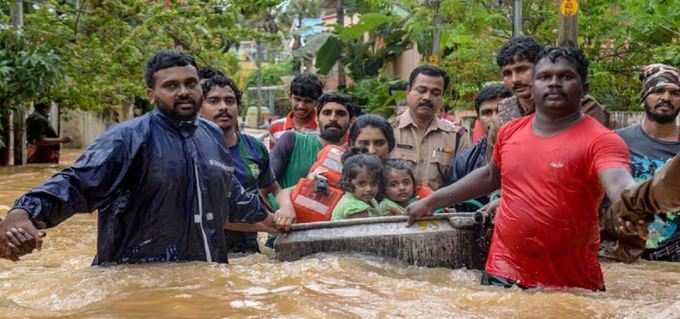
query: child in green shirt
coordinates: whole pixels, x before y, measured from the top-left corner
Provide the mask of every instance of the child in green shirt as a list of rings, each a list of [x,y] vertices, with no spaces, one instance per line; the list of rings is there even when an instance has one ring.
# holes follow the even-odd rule
[[[386,160],[384,164],[383,176],[385,183],[384,195],[385,197],[380,203],[381,210],[388,212],[397,212],[402,215],[406,214],[405,208],[412,202],[416,200],[415,191],[415,179],[412,166],[407,161],[396,159]]]
[[[414,172],[411,164],[406,161],[398,159],[390,159],[384,162],[383,170],[384,188],[384,198],[379,205],[380,208],[384,213],[406,215],[406,206],[419,199]],[[441,209],[437,209],[434,213],[437,214],[445,212]]]
[[[382,165],[381,161],[377,156],[368,154],[361,153],[360,149],[352,148],[343,154],[343,161],[342,178],[340,183],[345,193],[335,207],[332,213],[332,221],[350,218],[367,217],[373,217],[386,215],[381,210],[375,198],[380,192],[382,187]]]

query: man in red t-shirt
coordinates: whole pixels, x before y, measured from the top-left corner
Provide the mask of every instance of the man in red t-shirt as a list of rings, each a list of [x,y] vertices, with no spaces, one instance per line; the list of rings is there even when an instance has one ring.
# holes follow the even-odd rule
[[[628,153],[625,143],[614,133],[580,111],[580,101],[585,93],[588,62],[580,50],[573,48],[546,48],[540,55],[534,70],[532,93],[536,107],[536,113],[512,121],[500,130],[490,163],[468,175],[459,181],[408,207],[409,215],[413,219],[428,215],[434,209],[490,193],[500,187],[503,194],[495,222],[495,227],[482,284],[516,285],[525,288],[539,287],[556,288],[578,287],[593,290],[604,290],[604,282],[597,255],[599,245],[598,206],[605,193],[613,202],[619,199],[624,189],[634,187],[635,183],[629,172]],[[644,236],[644,221],[639,221],[639,227],[632,228]]]
[[[272,122],[269,131],[270,149],[272,149],[280,136],[287,131],[292,130],[306,133],[317,132],[316,111],[319,102],[318,100],[323,92],[323,85],[320,79],[316,75],[309,73],[304,73],[296,76],[291,83],[290,88],[289,99],[291,106],[291,110],[286,117],[276,120]]]

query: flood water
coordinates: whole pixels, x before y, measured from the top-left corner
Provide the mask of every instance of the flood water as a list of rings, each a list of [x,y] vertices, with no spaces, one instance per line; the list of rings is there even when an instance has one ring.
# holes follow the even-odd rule
[[[642,262],[630,265],[603,263],[607,291],[596,293],[582,290],[554,291],[508,289],[478,286],[480,272],[471,270],[431,269],[402,265],[392,261],[360,256],[319,255],[295,262],[278,262],[264,254],[232,259],[231,264],[184,263],[105,267],[90,267],[96,244],[96,215],[82,214],[48,231],[43,250],[25,257],[17,263],[0,259],[0,317],[5,318],[226,318],[561,318],[680,318],[680,263]],[[0,216],[4,216],[16,197],[56,172],[58,167],[34,166],[14,168],[0,168]],[[76,153],[72,151],[65,153],[64,162],[72,160]]]

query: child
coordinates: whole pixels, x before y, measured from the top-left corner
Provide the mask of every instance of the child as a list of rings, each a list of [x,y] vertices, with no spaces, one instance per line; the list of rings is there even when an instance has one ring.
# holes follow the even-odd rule
[[[349,218],[368,217],[384,216],[375,198],[380,192],[382,187],[382,164],[380,159],[376,156],[362,153],[362,149],[352,148],[343,155],[342,179],[340,183],[345,193],[335,207],[332,213],[332,220],[340,220]]]
[[[405,215],[405,207],[418,198],[415,195],[415,186],[416,184],[412,166],[407,161],[395,159],[385,160],[383,173],[385,184],[385,188],[384,193],[385,197],[380,203],[380,209],[386,212],[395,211]]]
[[[381,201],[379,206],[382,211],[391,213],[406,214],[405,208],[411,203],[428,195],[432,191],[428,188],[422,187],[417,187],[412,165],[403,160],[395,159],[391,159],[384,162],[384,167],[383,171],[385,184],[384,191],[385,198]],[[444,210],[438,209],[433,213],[442,213]]]

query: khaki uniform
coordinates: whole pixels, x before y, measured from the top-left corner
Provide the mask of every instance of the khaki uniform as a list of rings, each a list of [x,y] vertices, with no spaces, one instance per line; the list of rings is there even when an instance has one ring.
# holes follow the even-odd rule
[[[394,132],[396,144],[390,155],[391,158],[407,160],[415,166],[415,176],[419,184],[427,184],[434,190],[442,187],[444,178],[449,172],[453,157],[461,150],[469,145],[466,130],[447,121],[435,118],[422,136],[418,136],[418,131],[410,112],[407,110],[391,121]]]

